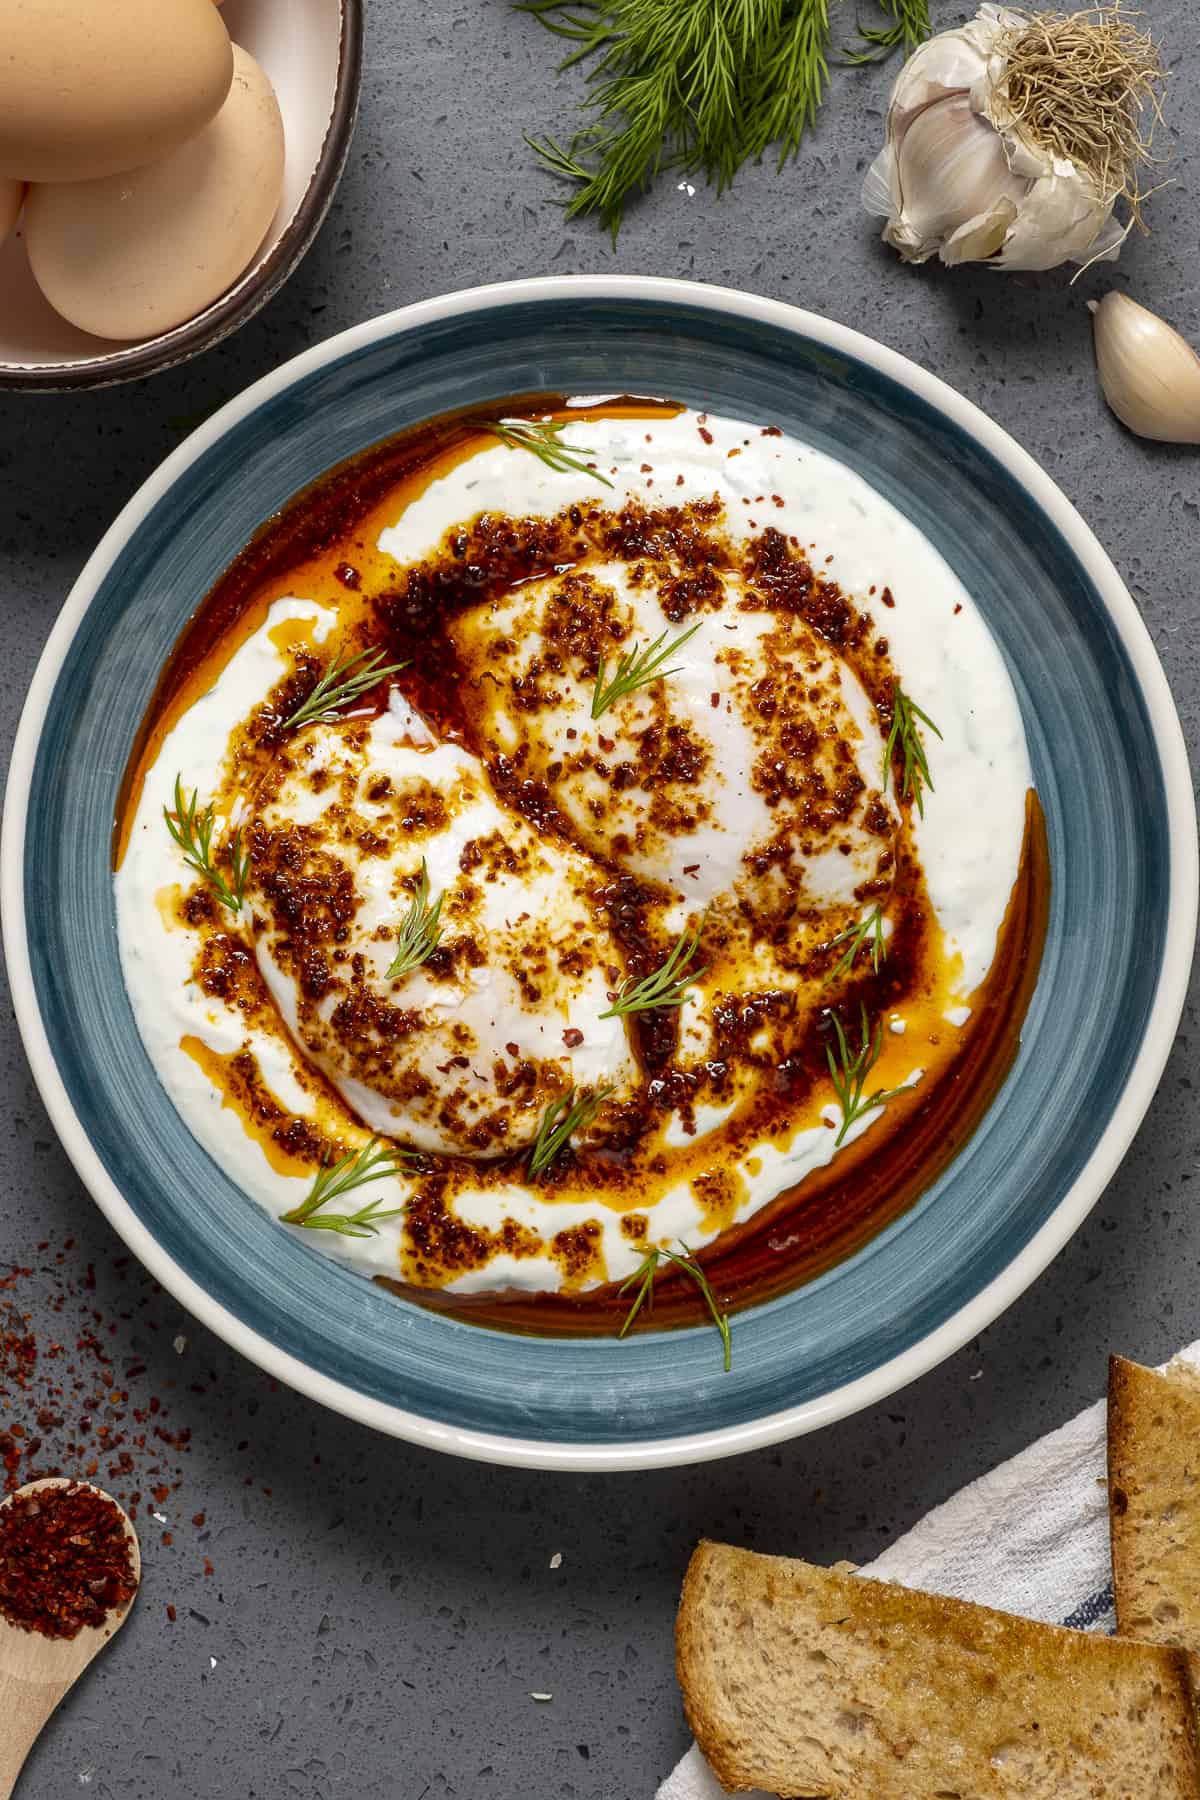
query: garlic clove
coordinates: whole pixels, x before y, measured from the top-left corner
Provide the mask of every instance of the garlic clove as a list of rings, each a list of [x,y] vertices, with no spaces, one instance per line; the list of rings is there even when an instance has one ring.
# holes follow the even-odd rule
[[[1028,190],[1028,181],[1011,173],[1001,137],[988,120],[974,111],[966,94],[955,94],[931,103],[910,120],[899,143],[897,163],[902,209],[906,223],[922,243],[939,243],[965,224],[991,215],[1001,199],[1020,200]]]
[[[1119,419],[1136,435],[1157,441],[1200,444],[1200,357],[1170,325],[1123,293],[1111,291],[1099,303],[1090,301],[1099,378],[1108,404]]]
[[[1018,216],[1018,203],[1006,194],[1000,198],[987,213],[971,220],[950,234],[940,252],[942,262],[951,267],[964,263],[990,260],[1002,249]]]

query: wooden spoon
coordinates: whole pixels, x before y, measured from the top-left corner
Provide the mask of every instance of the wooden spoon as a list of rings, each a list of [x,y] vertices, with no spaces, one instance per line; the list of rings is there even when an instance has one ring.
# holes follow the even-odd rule
[[[73,1638],[53,1638],[19,1627],[0,1616],[0,1800],[9,1800],[30,1750],[53,1711],[78,1678],[124,1623],[133,1602],[133,1595],[125,1606],[111,1611],[100,1626],[82,1628]],[[107,1498],[94,1484],[55,1478],[28,1483],[2,1503],[0,1509],[18,1499],[50,1488],[87,1487]],[[125,1512],[117,1506],[129,1541],[135,1596],[141,1573],[140,1552],[136,1532]]]

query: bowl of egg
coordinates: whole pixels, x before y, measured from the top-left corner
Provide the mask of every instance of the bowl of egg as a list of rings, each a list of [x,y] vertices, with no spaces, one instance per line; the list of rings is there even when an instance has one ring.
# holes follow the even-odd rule
[[[5,24],[5,53],[0,72],[0,388],[58,389],[102,386],[173,366],[221,340],[259,309],[293,272],[323,220],[345,164],[359,96],[362,0],[307,0],[285,9],[263,0],[119,0],[99,7],[86,0],[27,0]]]
[[[1127,1147],[1164,1067],[1190,971],[1197,912],[1196,820],[1180,725],[1147,631],[1113,566],[1062,493],[996,425],[930,374],[851,330],[769,300],[666,280],[566,276],[431,299],[343,333],[265,377],[196,430],[129,503],[90,560],[51,635],[17,733],[0,854],[0,900],[15,1009],[41,1093],[79,1173],[129,1246],[196,1316],[278,1377],[375,1428],[470,1457],[564,1468],[633,1468],[749,1450],[878,1401],[976,1334],[1035,1277],[1086,1215]]]

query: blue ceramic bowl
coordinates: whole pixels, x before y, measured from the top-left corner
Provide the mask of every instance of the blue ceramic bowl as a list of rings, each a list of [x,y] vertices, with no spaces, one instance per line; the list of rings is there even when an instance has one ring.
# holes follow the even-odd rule
[[[7,797],[2,867],[5,938],[18,1018],[45,1102],[83,1180],[130,1247],[192,1312],[272,1373],[348,1415],[430,1446],[497,1461],[575,1468],[630,1468],[737,1452],[811,1428],[889,1394],[973,1336],[1019,1294],[1075,1230],[1111,1176],[1152,1096],[1177,1024],[1192,954],[1198,893],[1195,818],[1182,735],[1158,659],[1128,593],[1089,530],[1045,474],[985,416],[929,374],[854,332],[775,302],[667,280],[580,277],[502,285],[423,303],[349,331],[287,364],[224,408],[161,466],[115,522],[81,576],[48,643],[21,721]],[[318,1255],[249,1202],[189,1136],[145,1057],[121,981],[109,866],[109,831],[120,772],[161,666],[194,605],[269,513],[334,463],[431,414],[534,390],[655,393],[786,429],[848,462],[920,525],[973,593],[1006,657],[1019,695],[1049,834],[1054,889],[1047,947],[1017,1062],[979,1131],[921,1202],[851,1258],[805,1287],[736,1317],[733,1371],[723,1375],[707,1328],[613,1340],[548,1341],[497,1334],[402,1303]]]

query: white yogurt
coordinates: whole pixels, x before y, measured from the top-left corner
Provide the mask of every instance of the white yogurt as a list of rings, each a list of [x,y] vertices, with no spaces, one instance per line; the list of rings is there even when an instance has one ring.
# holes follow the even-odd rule
[[[380,548],[403,565],[433,554],[447,531],[484,511],[551,517],[575,500],[618,506],[624,495],[659,507],[722,497],[727,534],[749,540],[771,525],[811,547],[814,564],[876,621],[904,689],[937,721],[941,738],[925,737],[933,778],[914,830],[929,893],[950,952],[961,957],[961,979],[946,1017],[952,1029],[966,1024],[969,997],[987,975],[1019,865],[1031,773],[1018,704],[1000,653],[970,596],[923,534],[852,470],[815,449],[749,425],[685,412],[672,420],[572,420],[561,441],[589,452],[615,485],[611,494],[575,471],[555,472],[526,452],[490,447],[431,483],[380,538]],[[313,1102],[295,1075],[299,1052],[206,997],[189,979],[196,946],[190,931],[164,921],[155,896],[191,879],[161,819],[177,774],[203,796],[218,789],[230,734],[292,665],[268,634],[284,618],[312,618],[319,642],[335,624],[333,614],[300,597],[276,602],[266,623],[230,658],[213,687],[178,720],[146,778],[116,887],[121,956],[135,1016],[159,1077],[195,1136],[252,1197],[277,1216],[304,1199],[310,1181],[276,1174],[179,1040],[189,1034],[222,1055],[249,1044],[266,1085],[291,1112],[311,1115]],[[494,1232],[510,1218],[548,1243],[557,1233],[598,1219],[607,1278],[618,1281],[636,1269],[643,1254],[620,1230],[620,1215],[585,1193],[512,1184],[459,1193],[453,1206],[464,1223]],[[826,1123],[720,1162],[741,1185],[737,1223],[836,1155],[835,1132]],[[738,790],[748,752],[743,725],[712,710],[716,824],[735,836],[754,827],[758,797]],[[310,1243],[369,1272],[398,1273],[406,1253],[404,1222],[396,1217],[367,1239],[308,1233]],[[683,1182],[660,1196],[649,1225],[648,1241],[677,1240],[697,1249],[713,1236],[702,1201]],[[504,1284],[544,1290],[560,1285],[559,1266],[547,1256],[505,1256],[453,1283],[463,1291]],[[417,756],[426,775],[438,758],[464,753],[418,745],[421,725],[398,703],[376,726],[397,766]],[[700,717],[713,687],[714,620],[676,657]],[[610,1070],[628,1078],[618,1020],[604,1039],[591,1035],[580,1053],[579,1081]],[[853,678],[843,679],[843,698],[862,729],[872,765],[870,706]],[[729,842],[713,844],[702,901],[733,870]],[[695,1124],[720,1157],[722,1109],[704,1105]],[[382,1208],[401,1205],[411,1188],[399,1177],[372,1184]],[[455,846],[430,841],[430,871],[449,880]],[[841,864],[811,875],[833,895],[848,878]],[[884,1114],[875,1110],[847,1131],[846,1143],[876,1126]],[[691,997],[684,1021],[694,1018],[703,1005],[703,983]],[[688,1137],[672,1119],[663,1133],[667,1146]],[[902,1008],[887,1019],[899,1043],[906,1027]],[[824,1115],[836,1127],[841,1115],[832,1099]],[[364,1103],[360,1111],[373,1125],[383,1120]],[[915,1044],[910,1083],[922,1073]]]

